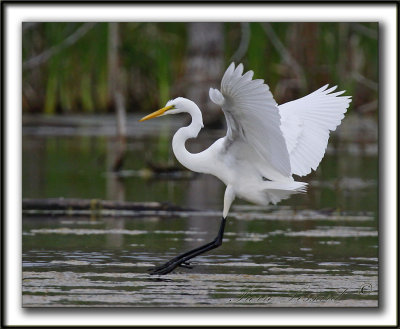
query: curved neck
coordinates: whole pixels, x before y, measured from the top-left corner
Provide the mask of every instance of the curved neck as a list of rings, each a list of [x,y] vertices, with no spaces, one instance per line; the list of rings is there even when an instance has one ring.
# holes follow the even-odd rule
[[[197,137],[199,132],[203,127],[202,115],[200,109],[193,103],[192,107],[186,111],[191,115],[192,121],[189,126],[180,128],[173,137],[172,144],[173,151],[177,159],[182,165],[191,170],[197,172],[204,172],[204,167],[202,163],[202,158],[199,153],[195,154],[189,152],[185,147],[185,143],[188,139]]]

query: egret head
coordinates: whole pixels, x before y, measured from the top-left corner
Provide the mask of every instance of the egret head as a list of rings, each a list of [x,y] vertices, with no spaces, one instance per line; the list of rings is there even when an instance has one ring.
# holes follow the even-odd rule
[[[194,107],[197,108],[196,104],[188,99],[180,97],[176,98],[168,101],[164,107],[146,116],[139,120],[140,122],[143,121],[151,119],[157,117],[171,114],[175,114],[184,112],[188,112],[191,113],[191,112]]]

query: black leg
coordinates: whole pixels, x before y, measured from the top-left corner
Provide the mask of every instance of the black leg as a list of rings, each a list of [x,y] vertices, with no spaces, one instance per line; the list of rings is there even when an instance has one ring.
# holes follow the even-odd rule
[[[180,266],[185,267],[190,267],[187,261],[203,253],[216,248],[220,246],[222,243],[226,221],[223,217],[221,223],[217,237],[212,241],[206,244],[201,246],[179,255],[173,258],[169,261],[162,265],[158,266],[155,268],[150,270],[150,274],[158,274],[163,275],[172,272],[176,267]]]

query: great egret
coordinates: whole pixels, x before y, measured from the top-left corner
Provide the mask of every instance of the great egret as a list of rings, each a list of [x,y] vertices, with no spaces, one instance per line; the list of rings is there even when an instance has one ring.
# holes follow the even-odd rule
[[[294,193],[305,192],[307,183],[294,181],[292,175],[304,176],[316,169],[324,155],[327,145],[330,131],[335,130],[342,120],[351,100],[349,96],[337,97],[345,92],[343,91],[332,93],[337,87],[328,88],[328,84],[302,98],[278,106],[265,82],[260,79],[252,80],[253,72],[249,71],[243,74],[243,64],[236,66],[232,63],[225,72],[221,84],[221,90],[210,88],[209,93],[211,100],[222,108],[227,124],[227,134],[213,143],[208,149],[196,154],[190,153],[185,147],[185,143],[188,139],[197,137],[200,130],[204,127],[200,109],[193,101],[181,97],[168,101],[165,107],[141,119],[140,121],[171,114],[188,113],[193,117],[191,124],[178,130],[173,137],[172,146],[175,156],[182,165],[195,172],[211,174],[219,178],[226,186],[221,224],[218,234],[213,241],[175,257],[166,263],[152,270],[150,274],[167,274],[179,266],[187,267],[189,259],[221,245],[227,216],[231,205],[236,197],[261,205],[274,204]]]

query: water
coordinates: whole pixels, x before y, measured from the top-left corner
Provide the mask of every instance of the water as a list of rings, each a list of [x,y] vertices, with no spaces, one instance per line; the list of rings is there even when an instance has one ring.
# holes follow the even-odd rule
[[[150,130],[143,135],[136,133],[140,126],[132,124],[128,141],[128,154],[124,166],[125,174],[117,177],[108,171],[115,147],[111,128],[100,130],[65,127],[52,134],[46,129],[31,127],[23,128],[23,198],[50,198],[54,197],[119,200],[149,202],[168,202],[196,211],[176,212],[167,216],[140,212],[130,216],[101,216],[95,213],[88,216],[23,215],[23,307],[150,307],[217,307],[376,307],[378,303],[378,282],[377,141],[349,138],[343,133],[332,139],[326,156],[317,171],[303,180],[311,183],[307,195],[297,195],[274,206],[260,207],[236,199],[230,214],[222,246],[192,260],[193,269],[181,268],[166,276],[150,276],[147,270],[182,252],[212,240],[218,230],[222,207],[224,185],[211,176],[182,173],[158,176],[145,169],[148,162],[175,165],[170,146],[170,130],[182,122],[166,121],[165,137],[154,136]],[[205,133],[188,145],[193,152],[209,145],[221,132],[216,131],[209,137]]]

